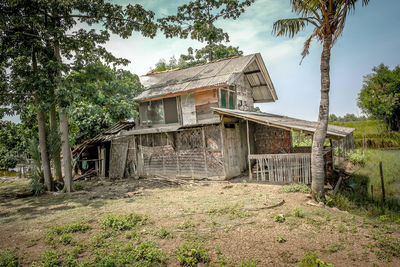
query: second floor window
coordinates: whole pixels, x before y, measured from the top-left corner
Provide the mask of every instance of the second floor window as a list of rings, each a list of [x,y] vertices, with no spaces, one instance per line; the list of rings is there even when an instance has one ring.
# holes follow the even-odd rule
[[[144,125],[162,124],[177,123],[178,121],[178,117],[176,97],[168,98],[159,100],[151,101],[140,103],[140,111],[139,109],[140,114],[141,124]]]

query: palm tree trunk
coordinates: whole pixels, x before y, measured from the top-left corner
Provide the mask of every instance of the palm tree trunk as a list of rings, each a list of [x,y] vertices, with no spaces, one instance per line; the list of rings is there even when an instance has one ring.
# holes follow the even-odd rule
[[[49,160],[47,147],[46,140],[47,140],[46,136],[46,132],[45,117],[43,112],[39,108],[37,114],[38,125],[39,143],[41,159],[41,164],[43,172],[45,185],[48,191],[52,191],[53,189],[53,183],[51,173],[50,162]],[[39,101],[36,97],[35,100],[37,106],[39,105]]]
[[[60,149],[57,145],[57,148],[55,148],[56,152],[53,156],[53,161],[55,173],[56,180],[62,182],[63,180],[62,176],[61,163],[60,153]],[[57,138],[59,141],[59,135],[56,116],[57,116],[56,111],[55,105],[52,105],[50,109],[50,127],[52,134],[54,134]]]
[[[312,183],[312,195],[314,200],[319,201],[324,199],[324,190],[325,176],[323,150],[327,131],[329,112],[329,101],[330,79],[330,56],[331,52],[332,36],[328,36],[323,41],[323,48],[321,56],[321,63],[320,67],[321,75],[321,97],[319,109],[318,124],[313,139],[311,161]]]

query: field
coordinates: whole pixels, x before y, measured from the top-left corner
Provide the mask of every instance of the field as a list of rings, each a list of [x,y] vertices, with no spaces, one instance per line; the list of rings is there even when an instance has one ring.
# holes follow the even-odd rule
[[[39,197],[15,198],[17,194],[28,189],[27,181],[15,179],[0,182],[0,265],[14,260],[25,266],[82,266],[160,266],[164,265],[203,266],[299,266],[318,266],[313,264],[323,261],[338,266],[400,266],[400,220],[394,221],[357,215],[326,206],[311,204],[306,188],[299,186],[287,186],[247,183],[239,179],[235,182],[226,182],[167,180],[153,178],[136,180],[132,179],[115,181],[101,180],[82,182],[77,186],[82,190],[71,194],[57,193],[43,195]]]
[[[383,123],[376,120],[371,120],[369,121],[342,122],[334,122],[329,124],[331,124],[348,127],[355,128],[354,137],[356,147],[361,148],[363,147],[363,138],[365,138],[365,148],[394,148],[392,147],[400,148],[400,132],[387,132]]]

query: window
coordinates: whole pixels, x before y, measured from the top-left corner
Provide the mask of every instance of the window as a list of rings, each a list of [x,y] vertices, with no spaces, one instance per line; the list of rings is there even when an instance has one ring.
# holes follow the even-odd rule
[[[165,118],[165,122],[166,124],[173,123],[177,123],[178,121],[178,117],[177,104],[176,97],[171,97],[173,98],[167,98],[163,99],[164,107]]]
[[[229,109],[234,109],[234,103],[233,96],[233,92],[229,92]]]
[[[163,104],[162,100],[155,100],[157,101],[153,101],[145,102],[140,104],[140,116],[142,124],[160,124],[164,123],[164,111]]]
[[[221,92],[221,108],[226,108],[226,93],[228,93],[224,90],[219,91]]]

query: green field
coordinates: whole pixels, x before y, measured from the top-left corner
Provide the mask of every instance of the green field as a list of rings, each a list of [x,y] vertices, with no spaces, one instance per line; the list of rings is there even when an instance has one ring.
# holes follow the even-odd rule
[[[334,122],[329,124],[348,127],[355,128],[354,136],[355,144],[356,148],[363,148],[363,138],[365,138],[365,144],[366,148],[400,148],[400,132],[387,132],[383,123],[377,120],[370,120],[368,121],[341,122]]]

